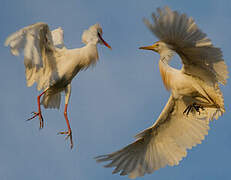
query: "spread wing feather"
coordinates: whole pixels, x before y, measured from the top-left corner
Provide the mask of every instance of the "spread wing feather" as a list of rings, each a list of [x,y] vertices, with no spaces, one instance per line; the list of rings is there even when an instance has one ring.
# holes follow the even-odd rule
[[[202,80],[212,82],[213,84],[217,82],[225,84],[228,77],[228,72],[227,67],[223,59],[221,49],[214,47],[211,41],[198,27],[193,19],[185,14],[181,14],[176,11],[173,11],[166,7],[163,9],[158,8],[157,14],[153,13],[152,15],[153,21],[152,25],[146,18],[144,21],[148,28],[162,41],[168,44],[178,53],[182,60],[183,64],[182,72],[192,75],[202,79]]]
[[[52,31],[51,30],[52,38],[53,42],[55,47],[60,48],[66,47],[64,45],[64,36],[63,29],[60,27],[56,29]]]
[[[51,32],[47,24],[41,22],[23,28],[9,36],[5,42],[5,46],[10,46],[12,55],[18,56],[22,51],[24,55],[25,72],[28,86],[32,86],[36,81],[38,90],[44,89],[48,87],[57,79],[56,62],[55,57],[56,51],[52,38]],[[57,37],[53,39],[57,45]],[[61,39],[61,43],[64,41]],[[58,38],[60,36],[58,33]]]
[[[173,99],[171,95],[167,104],[154,125],[135,136],[137,140],[124,148],[120,150],[113,153],[101,156],[96,157],[98,162],[111,161],[109,164],[105,165],[105,167],[115,167],[113,173],[121,172],[120,175],[129,175],[130,178],[135,178],[139,176],[142,176],[147,173],[151,173],[154,171],[167,165],[171,166],[178,165],[182,158],[187,155],[187,149],[190,149],[194,146],[201,143],[205,135],[207,135],[209,128],[209,121],[221,114],[218,109],[214,108],[206,108],[202,111],[200,115],[196,112],[189,113],[187,117],[182,113],[188,105],[181,99]]]

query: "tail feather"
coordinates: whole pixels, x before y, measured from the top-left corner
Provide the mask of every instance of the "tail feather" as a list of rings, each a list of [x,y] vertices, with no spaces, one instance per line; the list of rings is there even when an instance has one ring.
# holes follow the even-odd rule
[[[52,94],[48,93],[50,92],[46,92],[43,97],[42,102],[43,106],[46,108],[55,108],[59,109],[61,101],[61,95],[60,93]]]

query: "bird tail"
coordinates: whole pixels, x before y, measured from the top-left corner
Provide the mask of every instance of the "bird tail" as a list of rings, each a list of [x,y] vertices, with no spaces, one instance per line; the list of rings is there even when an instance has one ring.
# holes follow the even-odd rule
[[[44,95],[41,103],[42,103],[45,108],[55,108],[59,109],[61,101],[61,95],[60,93],[52,94],[48,92],[50,91],[47,91]]]

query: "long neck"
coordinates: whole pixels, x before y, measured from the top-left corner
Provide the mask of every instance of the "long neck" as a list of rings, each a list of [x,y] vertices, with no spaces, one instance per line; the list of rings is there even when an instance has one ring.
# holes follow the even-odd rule
[[[89,42],[88,44],[83,47],[78,50],[80,51],[76,51],[76,63],[84,68],[87,68],[92,65],[95,65],[98,59],[98,54],[97,43],[95,42]]]
[[[159,66],[160,74],[162,78],[164,84],[167,90],[170,90],[171,88],[172,75],[174,70],[168,63],[169,63],[171,59],[174,54],[175,53],[171,50],[167,50],[161,53],[160,54]]]
[[[86,54],[87,58],[86,56],[86,64],[87,66],[94,65],[95,65],[98,60],[99,56],[98,58],[98,54],[97,43],[95,42],[91,42],[93,43],[89,43],[85,46],[86,48],[84,50]]]

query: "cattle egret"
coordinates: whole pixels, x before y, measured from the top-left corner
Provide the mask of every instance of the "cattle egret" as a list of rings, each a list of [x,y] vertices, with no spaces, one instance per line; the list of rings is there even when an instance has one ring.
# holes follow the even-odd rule
[[[228,76],[228,70],[222,57],[222,53],[220,49],[213,46],[212,42],[206,36],[197,26],[192,18],[188,18],[185,14],[181,14],[166,7],[163,9],[158,9],[156,14],[153,12],[153,25],[146,18],[144,21],[147,27],[161,40],[150,46],[142,47],[139,49],[151,50],[160,54],[159,67],[161,76],[164,84],[167,90],[171,91],[171,95],[165,107],[155,123],[153,125],[137,135],[136,136],[136,141],[116,152],[109,154],[96,157],[98,162],[109,161],[111,162],[104,167],[115,167],[113,173],[120,173],[120,175],[127,175],[131,178],[142,176],[147,173],[151,173],[167,165],[171,166],[178,165],[182,158],[186,156],[187,150],[201,143],[209,129],[209,122],[215,118],[217,118],[225,112],[223,97],[219,87],[219,83],[224,85]],[[183,66],[181,70],[175,69],[168,64],[175,52],[178,54],[182,60]]]
[[[68,104],[71,92],[71,81],[80,71],[86,69],[97,62],[98,58],[97,44],[99,43],[111,48],[102,38],[102,29],[100,25],[96,24],[92,26],[87,30],[84,31],[82,37],[82,42],[86,44],[83,48],[68,49],[64,46],[63,37],[63,31],[61,27],[50,32],[48,25],[40,22],[23,28],[8,37],[5,42],[5,46],[10,46],[12,55],[18,56],[22,50],[24,54],[25,73],[27,82],[27,86],[31,86],[35,83],[37,83],[37,90],[42,92],[37,98],[38,112],[33,112],[33,116],[29,120],[33,119],[38,116],[40,123],[40,128],[43,128],[43,119],[40,104],[40,99],[43,94],[43,98],[41,104],[46,108],[59,108],[61,100],[61,92],[65,90],[65,103],[64,116],[68,127],[68,131],[58,133],[61,134],[66,134],[70,139],[70,146],[73,147],[72,134],[71,128],[68,120],[67,111]]]

